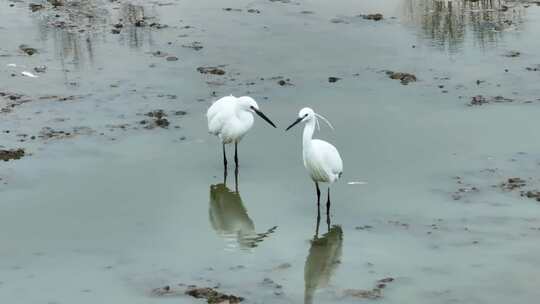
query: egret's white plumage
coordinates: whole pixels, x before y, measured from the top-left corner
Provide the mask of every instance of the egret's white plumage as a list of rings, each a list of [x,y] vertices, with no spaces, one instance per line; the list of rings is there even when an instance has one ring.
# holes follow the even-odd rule
[[[254,121],[253,113],[258,115],[270,124],[275,127],[275,126],[259,109],[258,105],[254,99],[248,96],[243,96],[238,98],[231,95],[220,98],[212,104],[207,111],[208,129],[210,133],[219,137],[223,145],[233,143],[237,145],[252,126]],[[225,150],[224,152],[224,162],[226,166]],[[235,159],[237,162],[236,152],[235,148]]]
[[[305,122],[303,134],[303,159],[304,165],[310,176],[317,186],[317,194],[319,200],[320,194],[318,182],[329,183],[333,183],[339,179],[343,171],[343,163],[340,155],[337,149],[331,144],[325,141],[317,139],[313,139],[315,128],[319,126],[318,118],[322,119],[331,127],[333,126],[322,116],[316,113],[310,108],[302,108],[299,113],[297,120],[286,129],[288,129],[301,122]],[[329,205],[329,193],[328,197],[327,208]]]
[[[338,180],[342,173],[343,169],[343,165],[342,160],[338,151],[333,145],[325,141],[317,139],[313,139],[315,128],[318,124],[318,116],[323,119],[331,126],[329,122],[321,116],[317,114],[310,108],[303,108],[298,115],[299,116],[295,124],[301,122],[306,122],[303,134],[303,161],[305,167],[313,181],[317,182],[332,183]]]

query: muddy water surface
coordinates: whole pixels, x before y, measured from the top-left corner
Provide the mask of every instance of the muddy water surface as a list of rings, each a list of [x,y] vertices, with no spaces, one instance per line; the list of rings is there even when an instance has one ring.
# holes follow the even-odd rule
[[[182,294],[186,284],[211,287],[246,298],[247,303],[350,303],[377,298],[382,303],[408,302],[421,303],[533,303],[538,297],[540,205],[520,193],[540,189],[540,143],[537,139],[540,91],[539,50],[540,6],[495,1],[449,2],[412,0],[394,1],[227,1],[92,2],[55,8],[48,4],[32,13],[28,1],[0,1],[0,106],[1,149],[25,148],[26,156],[0,164],[0,299],[10,303],[138,303],[191,303],[196,300]],[[331,222],[328,226],[324,217],[317,232],[315,189],[302,168],[300,127],[283,132],[302,106],[310,106],[333,122],[335,132],[324,127],[317,135],[337,145],[346,164],[343,179],[333,187]],[[224,185],[219,144],[206,133],[205,111],[212,101],[225,94],[251,95],[279,127],[275,130],[259,119],[239,147],[241,171],[236,186],[232,174]],[[415,74],[417,80],[405,85],[387,75],[387,70]],[[223,68],[225,75],[200,74],[197,67]],[[521,177],[526,185],[507,186],[509,177]],[[377,22],[358,15],[382,13],[384,18]],[[151,290],[168,285],[172,291],[158,296]],[[36,50],[31,56],[20,48],[23,44]]]

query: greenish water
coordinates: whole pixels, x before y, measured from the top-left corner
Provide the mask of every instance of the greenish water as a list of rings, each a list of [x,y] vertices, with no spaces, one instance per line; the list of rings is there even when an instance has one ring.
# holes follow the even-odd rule
[[[245,297],[248,303],[357,303],[348,289],[371,290],[380,278],[395,278],[383,291],[379,303],[533,303],[540,295],[538,285],[540,206],[534,201],[492,186],[514,176],[529,178],[531,187],[539,185],[539,73],[525,69],[540,63],[538,32],[540,24],[540,6],[519,7],[503,13],[488,6],[468,6],[457,0],[453,5],[430,1],[303,1],[287,3],[266,1],[169,1],[170,5],[140,2],[140,7],[110,2],[91,12],[94,18],[69,15],[74,21],[92,28],[83,32],[48,25],[49,11],[31,13],[26,2],[0,1],[0,90],[25,94],[33,99],[0,116],[1,137],[4,148],[24,147],[31,156],[0,164],[0,248],[0,300],[11,303],[191,303],[195,300],[186,296],[152,296],[151,289],[175,284],[220,285],[219,290]],[[344,178],[333,186],[330,232],[323,218],[317,235],[315,190],[301,163],[301,129],[283,132],[304,105],[312,107],[331,121],[336,131],[325,128],[315,135],[336,144],[344,160]],[[236,194],[233,177],[223,186],[220,144],[206,130],[205,111],[212,101],[219,96],[249,94],[278,126],[275,130],[259,119],[239,147],[241,165]],[[69,131],[81,126],[93,130],[71,138],[21,141],[17,134],[38,135],[44,126]],[[120,34],[111,34],[112,24],[140,15],[140,11],[169,28],[123,27]],[[169,129],[144,129],[139,122],[155,109],[164,109],[171,124]],[[476,95],[509,97],[516,102],[471,107],[466,104]],[[405,86],[387,77],[383,69],[416,74],[418,81]],[[455,176],[481,189],[455,201],[451,194],[459,189]],[[196,67],[224,65],[225,77],[197,73]],[[37,78],[23,77],[20,73],[44,64],[49,68]],[[381,11],[386,19],[376,22],[354,16]],[[62,101],[38,99],[46,95],[77,96],[74,100]],[[24,42],[40,52],[29,57],[18,50]],[[180,58],[174,62],[152,54],[158,50]],[[276,76],[288,77],[293,86],[279,86]],[[184,46],[198,40],[204,48],[198,51]],[[502,56],[513,49],[521,53],[517,58]],[[334,84],[327,81],[330,76],[343,78]],[[261,10],[259,14],[246,12],[249,8]],[[361,180],[367,185],[347,184]],[[226,7],[243,9],[225,12]]]

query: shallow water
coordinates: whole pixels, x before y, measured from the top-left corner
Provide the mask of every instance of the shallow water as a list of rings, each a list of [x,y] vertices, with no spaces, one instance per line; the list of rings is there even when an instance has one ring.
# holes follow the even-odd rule
[[[407,302],[422,303],[532,303],[539,297],[537,267],[540,263],[540,208],[537,202],[492,187],[514,176],[529,178],[532,188],[539,184],[540,141],[535,140],[539,123],[540,73],[525,69],[540,63],[538,29],[540,25],[540,6],[519,7],[502,14],[496,7],[470,6],[456,0],[451,8],[438,2],[414,0],[392,1],[303,1],[286,3],[266,1],[171,1],[131,6],[126,1],[87,8],[97,19],[78,14],[63,16],[90,27],[83,32],[48,25],[49,10],[32,13],[25,2],[0,1],[0,90],[25,94],[34,100],[1,114],[2,147],[24,147],[32,155],[1,164],[0,177],[0,300],[11,303],[92,303],[105,300],[116,303],[191,303],[195,300],[184,295],[154,296],[151,289],[168,285],[181,291],[180,283],[219,287],[221,291],[246,297],[248,303],[358,303],[349,289],[371,290],[381,278],[395,278],[382,292],[381,303]],[[283,132],[302,106],[310,106],[333,122],[335,132],[324,127],[317,135],[338,146],[346,168],[342,180],[333,186],[330,233],[324,215],[317,235],[315,189],[301,163],[301,128]],[[279,127],[276,131],[259,119],[239,147],[240,171],[237,194],[232,171],[224,187],[220,145],[207,134],[204,112],[215,97],[230,94],[250,94]],[[124,26],[119,34],[111,34],[112,24],[141,12],[169,28]],[[76,137],[28,140],[16,134],[38,135],[44,126],[71,132],[75,126],[87,128]],[[138,123],[155,109],[164,109],[171,124],[168,129],[145,129]],[[515,102],[467,106],[472,96],[507,96]],[[404,85],[388,78],[383,69],[414,73],[419,81]],[[456,177],[478,188],[455,201]],[[201,75],[196,67],[224,65],[225,76]],[[46,64],[47,72],[31,79],[19,73]],[[376,22],[355,16],[375,12],[382,12],[386,19]],[[38,49],[38,55],[26,56],[17,49],[24,43]],[[72,100],[38,99],[46,95],[77,96]],[[180,58],[174,62],[152,54],[158,50]],[[293,86],[278,86],[276,76],[288,77]],[[198,51],[183,46],[198,40],[204,48]],[[502,55],[517,49],[521,55],[512,59]],[[343,78],[335,83],[328,83],[328,76]],[[186,115],[172,115],[174,111],[187,111]],[[260,14],[246,12],[250,8],[260,10]],[[227,6],[243,11],[224,11]],[[366,185],[348,185],[359,180]]]

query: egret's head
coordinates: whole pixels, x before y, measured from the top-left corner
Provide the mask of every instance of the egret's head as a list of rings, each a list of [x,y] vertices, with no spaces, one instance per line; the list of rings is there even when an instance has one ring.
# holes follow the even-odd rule
[[[323,119],[333,130],[333,127],[328,120],[321,115],[314,112],[311,108],[307,107],[305,107],[300,110],[298,114],[298,118],[286,129],[286,131],[288,130],[297,124],[301,122],[303,122],[314,121],[318,128],[319,128],[318,118],[319,118]]]
[[[260,110],[259,109],[257,102],[252,98],[248,96],[242,96],[237,99],[239,105],[242,109],[250,112],[255,113],[256,110]]]
[[[276,128],[275,124],[264,114],[260,111],[257,102],[252,98],[248,96],[242,96],[237,99],[239,105],[241,109],[258,115],[275,128]]]
[[[307,121],[315,118],[315,113],[311,108],[307,107],[305,107],[300,110],[298,114],[298,118],[305,122]]]

